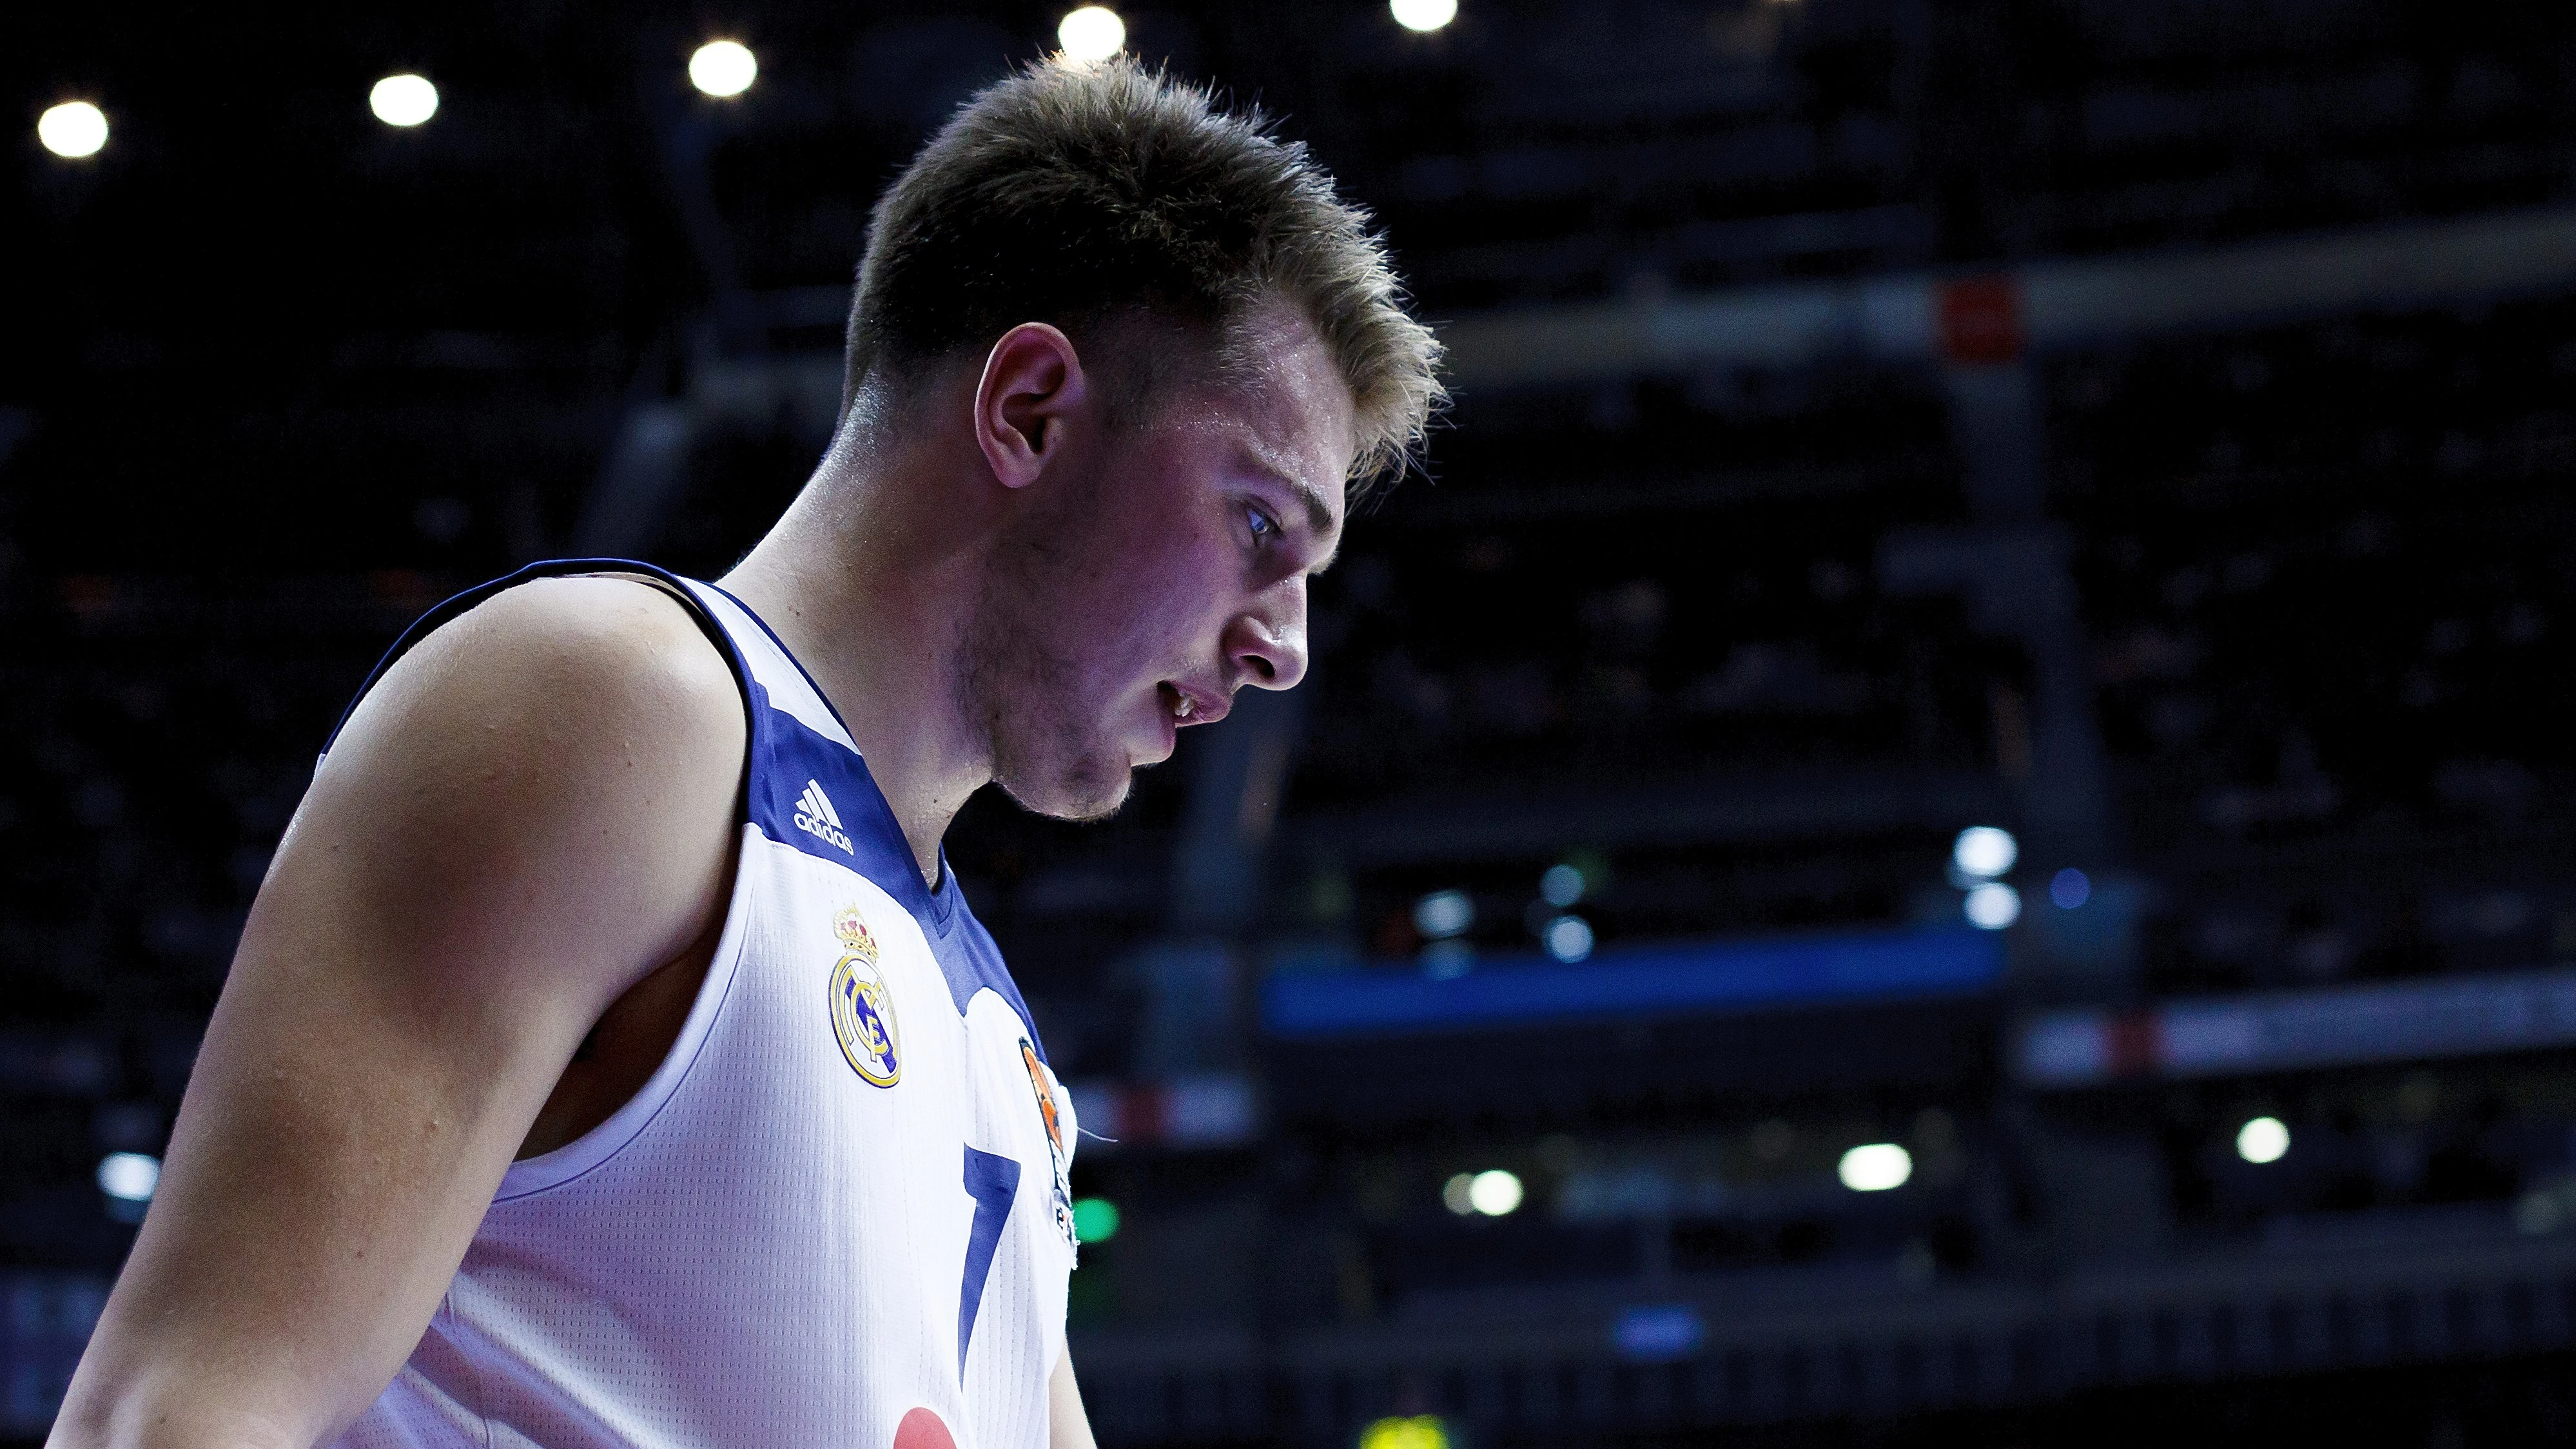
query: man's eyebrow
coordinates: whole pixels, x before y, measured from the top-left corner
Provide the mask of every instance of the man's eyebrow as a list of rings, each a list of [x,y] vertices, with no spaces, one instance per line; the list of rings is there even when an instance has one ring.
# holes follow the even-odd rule
[[[1333,535],[1335,523],[1328,500],[1313,484],[1300,479],[1289,479],[1290,485],[1304,505],[1307,512],[1310,530],[1318,537]]]
[[[1304,506],[1310,530],[1317,538],[1332,537],[1337,555],[1339,541],[1330,504],[1325,494],[1312,483],[1256,456],[1255,467],[1262,474],[1294,494]],[[1310,572],[1319,573],[1330,567],[1334,556],[1330,555]]]

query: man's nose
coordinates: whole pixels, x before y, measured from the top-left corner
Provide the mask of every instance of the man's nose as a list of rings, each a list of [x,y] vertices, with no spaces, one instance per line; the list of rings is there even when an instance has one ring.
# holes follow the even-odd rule
[[[1265,689],[1286,690],[1302,681],[1308,666],[1305,592],[1302,577],[1280,592],[1285,596],[1269,608],[1252,611],[1237,619],[1228,637],[1228,657],[1236,675],[1236,683]]]

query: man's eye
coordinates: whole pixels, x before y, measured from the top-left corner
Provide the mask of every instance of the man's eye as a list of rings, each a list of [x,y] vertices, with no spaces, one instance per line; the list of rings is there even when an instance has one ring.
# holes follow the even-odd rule
[[[1257,542],[1278,533],[1278,525],[1263,512],[1256,508],[1246,508],[1246,515],[1252,535]]]

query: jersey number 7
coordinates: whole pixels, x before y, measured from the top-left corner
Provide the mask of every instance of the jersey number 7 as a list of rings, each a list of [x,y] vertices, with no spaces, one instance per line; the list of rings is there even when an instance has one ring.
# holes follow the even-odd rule
[[[963,1185],[975,1204],[964,1264],[958,1320],[957,1353],[961,1385],[971,1337],[1005,1223],[1014,1203],[1022,1165],[1010,1157],[984,1152],[969,1145],[964,1148]]]

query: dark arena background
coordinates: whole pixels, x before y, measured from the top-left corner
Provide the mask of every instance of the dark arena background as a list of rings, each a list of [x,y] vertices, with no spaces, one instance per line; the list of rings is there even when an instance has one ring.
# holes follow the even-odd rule
[[[0,864],[0,1435],[38,1441],[150,1194],[171,1118],[253,892],[337,711],[399,628],[445,593],[543,556],[620,553],[720,573],[800,485],[834,421],[848,280],[874,194],[957,101],[1016,61],[1117,45],[1271,108],[1376,213],[1450,355],[1457,400],[1419,472],[1363,511],[1316,596],[1314,679],[1190,740],[1111,824],[1061,827],[978,799],[951,840],[961,880],[1008,953],[1085,1124],[1073,1349],[1108,1447],[2527,1445],[2576,1437],[2576,54],[2576,13],[2559,4],[2167,0],[1302,0],[1073,13],[1025,4],[533,0],[508,6],[14,7],[0,21],[0,86],[13,130],[0,236]]]

